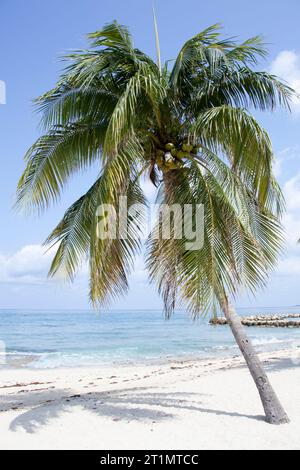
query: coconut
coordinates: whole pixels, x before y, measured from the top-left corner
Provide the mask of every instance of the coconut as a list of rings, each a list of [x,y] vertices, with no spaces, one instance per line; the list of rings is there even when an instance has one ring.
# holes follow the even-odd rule
[[[165,146],[166,150],[170,151],[175,148],[174,144],[172,143],[167,143]]]
[[[182,150],[185,152],[186,152],[190,153],[193,149],[193,145],[186,143],[185,142],[182,146]]]
[[[181,150],[179,151],[178,151],[176,156],[180,159],[185,158],[188,156],[187,152],[186,152],[182,150]]]
[[[168,165],[168,169],[170,170],[174,170],[178,169],[178,165],[177,162],[171,162],[166,165]]]
[[[173,157],[177,157],[178,150],[177,152],[176,148],[173,148],[171,151],[171,153]]]

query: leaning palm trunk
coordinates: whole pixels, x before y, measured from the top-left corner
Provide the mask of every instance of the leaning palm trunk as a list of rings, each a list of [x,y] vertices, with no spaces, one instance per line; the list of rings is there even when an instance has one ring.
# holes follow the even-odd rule
[[[227,300],[221,303],[223,311],[237,343],[244,357],[259,393],[265,413],[267,423],[278,425],[288,423],[289,419],[269,381],[268,377],[264,370],[257,354],[250,340],[247,336],[244,328],[238,315]]]

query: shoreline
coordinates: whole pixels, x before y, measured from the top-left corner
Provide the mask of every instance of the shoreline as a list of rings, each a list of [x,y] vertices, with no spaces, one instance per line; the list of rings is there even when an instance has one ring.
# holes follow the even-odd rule
[[[213,348],[209,351],[200,351],[196,353],[171,354],[154,357],[138,357],[134,360],[133,358],[123,359],[112,358],[111,362],[106,359],[101,361],[101,356],[91,364],[82,362],[78,365],[73,364],[67,365],[63,363],[57,365],[41,366],[34,365],[40,360],[44,353],[19,352],[15,351],[6,353],[6,361],[0,363],[0,373],[4,370],[23,370],[42,371],[62,369],[70,370],[74,369],[113,368],[113,367],[120,368],[161,366],[172,363],[180,362],[191,362],[195,363],[208,361],[215,362],[226,359],[232,359],[236,357],[240,357],[240,352],[236,344],[229,346],[221,346]],[[255,349],[261,356],[273,354],[289,354],[300,361],[300,344],[290,340],[290,344],[288,347],[288,341],[282,340],[278,340],[274,343],[270,342],[262,343],[258,345],[254,343]],[[277,347],[273,346],[277,343]],[[80,354],[78,356],[80,362]]]
[[[158,373],[160,375],[171,375],[175,371],[183,371],[191,369],[205,375],[213,374],[223,370],[247,369],[245,361],[241,354],[236,354],[226,355],[218,357],[192,358],[181,357],[175,358],[163,358],[159,361],[130,363],[116,363],[97,365],[87,365],[44,368],[26,367],[5,367],[0,369],[0,391],[7,388],[13,388],[18,384],[23,383],[17,380],[18,377],[24,377],[33,378],[35,384],[38,380],[35,377],[42,376],[51,378],[55,375],[60,376],[64,382],[65,376],[69,374],[78,377],[85,377],[87,373],[92,377],[99,374],[104,376],[103,379],[109,380],[111,376],[111,372],[117,373],[120,378],[125,377],[125,381],[135,380],[135,377],[139,374],[148,373],[142,377],[147,378]],[[286,349],[267,351],[258,353],[263,365],[267,371],[288,369],[300,367],[300,348],[295,349]],[[0,400],[0,412],[2,411]],[[16,380],[15,384],[12,382]]]
[[[46,369],[0,369],[0,419],[1,437],[0,448],[7,449],[31,448],[52,449],[155,449],[231,448],[235,449],[258,448],[285,448],[300,449],[300,373],[299,349],[296,356],[290,349],[260,354],[275,389],[291,417],[291,424],[278,427],[264,423],[261,404],[251,377],[241,356],[203,360],[173,360],[164,364],[109,367],[89,367]],[[188,430],[187,434],[182,435],[182,429]]]

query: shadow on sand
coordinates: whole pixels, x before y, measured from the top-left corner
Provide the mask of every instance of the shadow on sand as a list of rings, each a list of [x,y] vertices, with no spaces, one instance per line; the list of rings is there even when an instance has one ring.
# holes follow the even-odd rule
[[[40,393],[33,395],[29,390],[26,394],[26,403],[16,403],[15,408],[30,408],[11,421],[10,426],[10,431],[24,430],[29,433],[37,432],[42,427],[48,424],[51,420],[59,417],[64,413],[72,411],[75,406],[100,416],[108,417],[115,421],[126,421],[157,422],[175,418],[177,410],[187,410],[197,413],[207,413],[215,415],[237,417],[258,420],[264,420],[263,416],[249,415],[209,408],[201,406],[201,394],[182,392],[171,393],[163,392],[158,393],[147,387],[136,387],[127,389],[99,392],[91,392],[78,395],[70,395],[70,390],[48,390],[46,394]],[[15,396],[9,398],[9,403],[4,401],[9,397],[0,397],[0,408],[12,409],[12,398],[21,399]],[[40,404],[35,405],[36,401]]]

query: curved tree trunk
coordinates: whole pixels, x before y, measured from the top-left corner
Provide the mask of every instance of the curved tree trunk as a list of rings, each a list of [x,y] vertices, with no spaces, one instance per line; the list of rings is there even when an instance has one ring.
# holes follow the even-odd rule
[[[239,317],[226,298],[226,300],[220,304],[237,343],[243,355],[259,392],[263,407],[265,412],[266,420],[268,423],[277,425],[281,424],[288,423],[289,419],[278,398],[274,391],[264,370],[257,354],[251,342],[246,335],[244,328]]]

